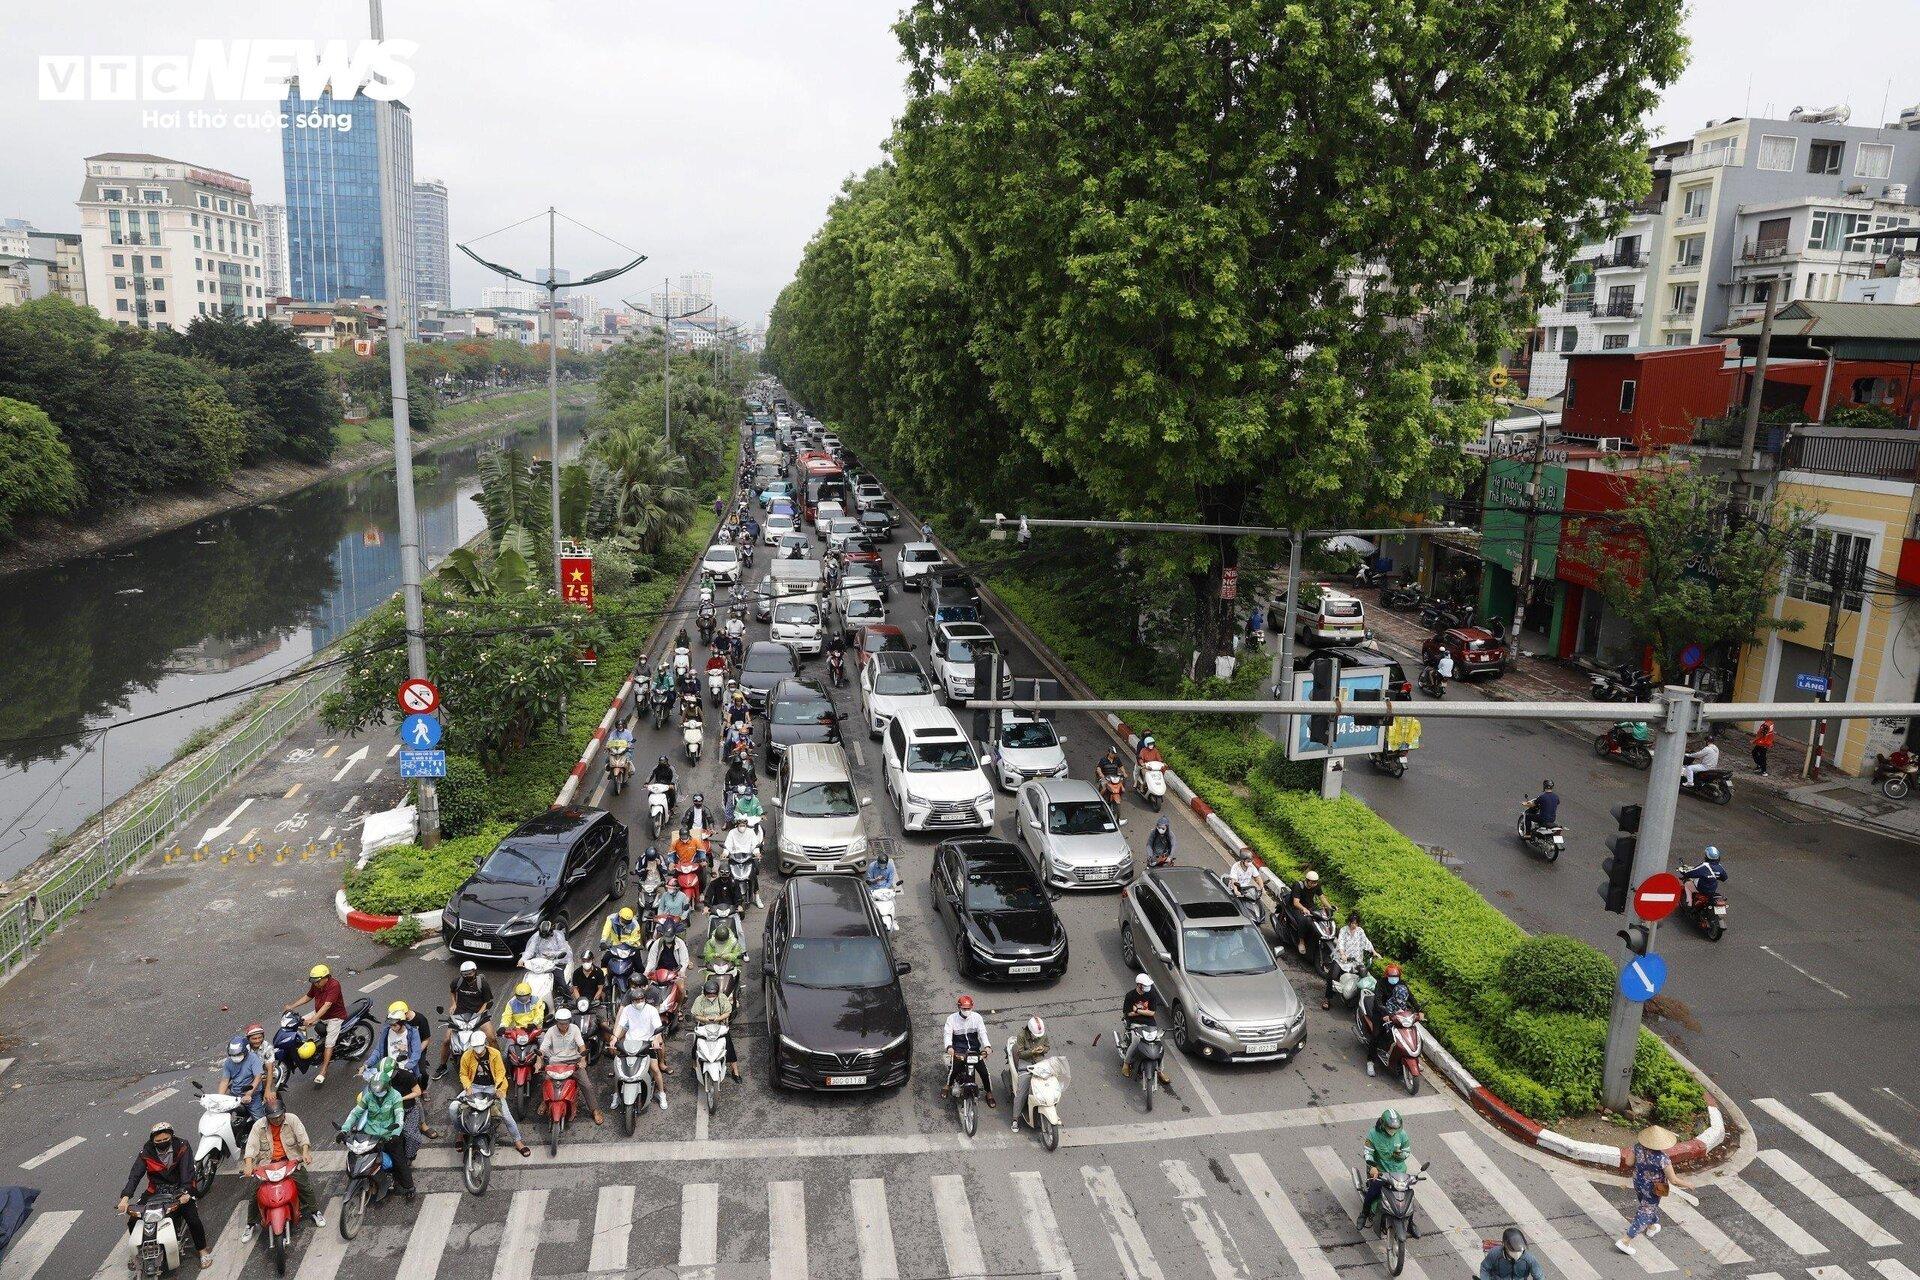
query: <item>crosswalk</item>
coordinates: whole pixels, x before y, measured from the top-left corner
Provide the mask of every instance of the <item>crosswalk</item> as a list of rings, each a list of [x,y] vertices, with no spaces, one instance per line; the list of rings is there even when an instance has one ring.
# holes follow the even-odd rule
[[[449,1170],[422,1170],[419,1202],[377,1207],[358,1241],[345,1243],[332,1228],[304,1231],[296,1243],[295,1280],[351,1280],[382,1276],[450,1280],[658,1274],[689,1280],[883,1280],[1004,1277],[1245,1280],[1275,1276],[1326,1280],[1383,1269],[1379,1238],[1355,1230],[1352,1169],[1365,1123],[1344,1121],[1303,1129],[1297,1138],[1221,1134],[1149,1148],[1076,1147],[1049,1157],[1018,1149],[824,1161],[711,1160],[568,1166],[503,1166],[488,1197],[462,1195]],[[1920,1167],[1902,1136],[1829,1094],[1809,1103],[1756,1099],[1752,1116],[1765,1119],[1762,1149],[1741,1173],[1702,1182],[1699,1208],[1669,1200],[1664,1233],[1623,1257],[1611,1248],[1630,1207],[1621,1187],[1520,1160],[1457,1117],[1433,1114],[1418,1153],[1432,1164],[1415,1200],[1423,1235],[1411,1245],[1404,1275],[1416,1280],[1463,1276],[1506,1224],[1523,1226],[1553,1276],[1580,1280],[1669,1275],[1736,1276],[1746,1280],[1920,1280],[1906,1261],[1920,1256],[1920,1206],[1911,1189]],[[103,1260],[65,1245],[82,1214],[65,1209],[37,1214],[0,1264],[0,1280],[45,1280],[125,1274],[119,1251]],[[262,1249],[240,1243],[244,1211],[230,1201],[204,1215],[217,1240],[210,1280],[243,1280],[269,1272]]]

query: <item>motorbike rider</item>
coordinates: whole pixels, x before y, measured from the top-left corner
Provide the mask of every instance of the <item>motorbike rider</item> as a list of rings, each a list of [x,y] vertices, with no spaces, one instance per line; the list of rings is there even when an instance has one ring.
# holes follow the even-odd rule
[[[1313,936],[1312,914],[1323,903],[1320,879],[1318,871],[1308,870],[1299,882],[1294,884],[1283,907],[1287,911],[1297,943],[1298,954],[1304,956],[1308,955],[1309,941]]]
[[[598,1004],[607,994],[610,980],[606,969],[599,964],[595,952],[589,949],[581,953],[579,964],[569,984],[569,990],[574,1003],[584,998],[592,1004]]]
[[[1164,764],[1164,758],[1157,747],[1155,738],[1150,734],[1141,736],[1136,757],[1135,788],[1144,793],[1146,786],[1145,776],[1147,764],[1151,762]]]
[[[1374,1057],[1386,1044],[1390,1033],[1392,1015],[1402,1012],[1418,1012],[1417,1005],[1397,963],[1390,963],[1385,967],[1383,983],[1375,990],[1373,1036],[1368,1063],[1368,1074],[1374,1073]]]
[[[1384,1110],[1366,1136],[1363,1156],[1366,1168],[1366,1183],[1362,1202],[1356,1222],[1357,1227],[1364,1232],[1385,1188],[1384,1174],[1402,1175],[1408,1172],[1412,1154],[1410,1141],[1404,1130],[1400,1114],[1392,1108]],[[1412,1238],[1419,1238],[1417,1224],[1410,1218],[1408,1224],[1408,1235]]]
[[[737,812],[727,832],[721,850],[724,862],[730,865],[736,858],[745,860],[750,868],[747,884],[748,893],[755,907],[762,906],[758,880],[759,866],[759,841],[745,816]]]
[[[1688,787],[1693,785],[1697,774],[1702,771],[1716,770],[1719,766],[1719,747],[1709,738],[1697,750],[1686,753],[1682,774],[1682,785]]]
[[[1236,854],[1236,859],[1229,871],[1228,882],[1236,897],[1249,900],[1257,900],[1260,893],[1260,881],[1252,850],[1242,847]]]
[[[705,671],[706,677],[709,681],[717,674],[723,683],[726,677],[727,662],[725,657],[716,647],[711,653],[705,665]]]
[[[655,904],[655,934],[667,927],[666,922],[669,918],[679,921],[679,927],[683,928],[690,920],[694,901],[678,884],[676,880],[669,879]]]
[[[1149,867],[1157,867],[1171,864],[1174,860],[1173,840],[1169,818],[1163,815],[1157,821],[1148,837],[1147,846]]]
[[[670,817],[677,808],[677,783],[672,763],[668,755],[663,754],[658,757],[657,762],[648,779],[648,784],[664,784],[668,789],[666,793],[667,809]]]
[[[399,1091],[391,1086],[393,1063],[382,1060],[341,1126],[344,1132],[364,1132],[378,1141],[382,1150],[392,1162],[391,1173],[394,1187],[401,1191],[410,1204],[415,1198],[405,1127],[404,1102]]]
[[[826,641],[826,653],[831,671],[835,672],[836,682],[844,682],[844,676],[846,652],[846,640],[844,632],[835,629]]]
[[[1011,1047],[1014,1072],[1013,1083],[1013,1129],[1018,1130],[1026,1111],[1026,1099],[1030,1081],[1030,1074],[1034,1065],[1052,1055],[1045,1023],[1038,1015],[1028,1019],[1014,1038]]]
[[[493,1110],[512,1140],[516,1150],[524,1159],[532,1154],[523,1139],[506,1096],[509,1077],[504,1059],[498,1047],[487,1035],[476,1031],[461,1034],[459,1076],[462,1093],[471,1091],[477,1083],[490,1085],[495,1091]],[[456,1135],[456,1145],[463,1147],[464,1142],[459,1125],[459,1103],[457,1099],[449,1102],[449,1113],[454,1122],[453,1131]]]
[[[344,1022],[346,1005],[340,985],[326,964],[317,964],[309,971],[310,987],[304,996],[284,1006],[283,1012],[292,1012],[311,1002],[313,1010],[303,1018],[303,1025],[311,1027],[317,1023],[322,1027],[322,1058],[313,1083],[317,1087],[324,1085],[328,1068]]]
[[[734,727],[728,726],[729,739],[726,770],[724,780],[726,794],[730,797],[742,791],[751,791],[755,781],[754,768],[750,754],[750,739],[742,739],[748,743],[745,750],[736,749],[733,741]]]
[[[647,1000],[645,984],[637,983],[630,989],[628,1002],[620,1009],[609,1032],[609,1047],[616,1046],[630,1034],[634,1034],[651,1045],[651,1068],[655,1084],[655,1092],[662,1110],[668,1109],[664,1083],[663,1046],[664,1024],[659,1010]]]
[[[1136,976],[1134,986],[1127,991],[1123,998],[1122,1010],[1123,1032],[1131,1037],[1134,1029],[1157,1026],[1159,1002],[1150,977],[1142,973]],[[1124,1076],[1132,1077],[1134,1047],[1130,1043],[1121,1069]],[[1162,1070],[1159,1074],[1159,1083],[1164,1087],[1171,1083]]]
[[[149,1138],[136,1153],[118,1203],[119,1212],[124,1215],[132,1213],[132,1198],[142,1178],[146,1179],[147,1195],[152,1196],[167,1191],[178,1191],[179,1203],[169,1212],[183,1223],[203,1269],[211,1264],[212,1258],[205,1229],[190,1191],[194,1176],[192,1156],[185,1143],[178,1140],[170,1123],[158,1120],[151,1125]]]
[[[602,946],[627,945],[638,949],[644,944],[645,932],[633,907],[627,904],[608,915],[604,921],[600,939]]]
[[[1363,973],[1374,948],[1361,923],[1360,914],[1357,909],[1349,909],[1343,927],[1336,933],[1333,943],[1333,951],[1338,965],[1335,970],[1335,976],[1326,977],[1322,1010],[1331,1008],[1335,977],[1348,965],[1358,966]]]
[[[704,899],[704,892],[709,872],[708,846],[705,840],[695,835],[695,828],[691,812],[682,819],[678,833],[670,845],[671,862],[675,874],[690,866],[694,868],[696,875],[696,888],[692,892],[698,899]]]
[[[264,1098],[279,1091],[281,1071],[278,1059],[267,1039],[266,1030],[260,1022],[249,1023],[242,1033],[242,1037],[252,1051],[260,1057],[264,1068],[261,1096]]]
[[[1686,886],[1690,903],[1696,897],[1710,901],[1721,892],[1719,888],[1729,878],[1719,850],[1714,846],[1706,846],[1701,863],[1681,873]]]
[[[251,1177],[259,1164],[290,1159],[294,1165],[291,1175],[304,1214],[317,1226],[324,1227],[323,1200],[316,1195],[308,1173],[312,1157],[309,1133],[299,1118],[288,1113],[282,1100],[276,1094],[266,1104],[263,1120],[249,1134],[242,1155],[240,1170],[243,1176]],[[248,1196],[247,1217],[240,1240],[242,1244],[250,1243],[261,1218],[257,1197]]]
[[[256,1121],[264,1114],[268,1081],[267,1071],[261,1055],[243,1037],[230,1041],[221,1069],[221,1076],[216,1092],[238,1097],[248,1112]]]
[[[1098,761],[1095,768],[1096,784],[1103,788],[1116,784],[1124,786],[1125,778],[1125,771],[1117,748],[1110,746],[1107,751]]]
[[[449,1008],[452,1015],[464,1017],[490,1008],[494,995],[491,985],[479,972],[475,961],[462,961],[456,976],[449,986]],[[450,1025],[440,1045],[439,1061],[432,1078],[436,1080],[444,1078],[450,1070],[449,1061],[457,1034]],[[484,1030],[491,1030],[491,1018],[486,1018],[481,1025]]]
[[[1525,811],[1526,831],[1529,835],[1542,828],[1550,828],[1557,825],[1557,814],[1560,802],[1552,780],[1543,780],[1541,793],[1529,802]]]
[[[1486,1251],[1478,1273],[1478,1280],[1546,1280],[1544,1268],[1529,1248],[1525,1234],[1518,1227],[1510,1227],[1505,1230],[1500,1246]]]
[[[985,1101],[989,1107],[997,1107],[992,1085],[992,1073],[985,1063],[990,1045],[984,1021],[974,1008],[974,1000],[970,995],[962,994],[957,998],[955,1012],[949,1015],[943,1027],[943,1052],[950,1065],[950,1078],[958,1054],[973,1051],[980,1058],[974,1069]]]
[[[541,1037],[535,1071],[543,1071],[549,1063],[574,1064],[573,1079],[590,1112],[595,1125],[604,1125],[604,1116],[598,1106],[590,1075],[585,1065],[586,1045],[580,1029],[573,1025],[573,1011],[563,1006],[555,1011],[554,1022]]]
[[[535,998],[530,982],[522,980],[516,986],[501,1017],[501,1028],[511,1030],[528,1028],[539,1029],[545,1025],[547,1012],[545,1003]]]
[[[689,1008],[694,1026],[717,1025],[730,1028],[734,1004],[733,1000],[721,992],[720,981],[710,975],[704,982],[701,995],[696,997]],[[741,1082],[741,1073],[730,1029],[725,1041],[727,1072],[735,1082]],[[694,1050],[694,1067],[698,1070],[698,1046]]]
[[[865,880],[869,893],[879,888],[898,890],[900,882],[899,872],[891,857],[890,851],[883,842],[877,849],[865,872]]]
[[[412,1072],[417,1072],[423,1055],[424,1042],[411,1009],[404,1001],[394,1001],[387,1008],[387,1026],[380,1034],[361,1072],[363,1078],[371,1080],[388,1060]]]
[[[726,711],[726,720],[731,724],[751,725],[751,707],[744,689],[736,688]]]
[[[682,820],[683,831],[698,832],[702,835],[695,837],[704,843],[708,833],[715,827],[714,814],[706,808],[703,793],[696,793],[693,797],[687,813]]]
[[[677,926],[666,924],[663,920],[661,929],[649,943],[644,963],[645,972],[649,975],[662,968],[672,973],[676,1007],[684,1004],[685,973],[690,963],[688,948]]]
[[[717,923],[702,948],[700,957],[702,965],[710,971],[716,964],[725,964],[738,971],[744,967],[747,953],[742,941],[728,922],[722,921]]]

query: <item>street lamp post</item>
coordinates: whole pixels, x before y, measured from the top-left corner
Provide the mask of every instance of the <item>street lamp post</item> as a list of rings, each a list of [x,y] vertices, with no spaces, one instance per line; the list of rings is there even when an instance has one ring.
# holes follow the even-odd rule
[[[675,321],[687,319],[710,310],[714,306],[711,300],[702,306],[677,314],[671,314],[671,286],[669,277],[663,279],[663,309],[670,314],[659,315],[630,301],[624,303],[640,314],[662,320],[664,337],[663,366],[663,430],[667,445],[671,448],[671,384],[670,379],[672,335],[672,325]]]

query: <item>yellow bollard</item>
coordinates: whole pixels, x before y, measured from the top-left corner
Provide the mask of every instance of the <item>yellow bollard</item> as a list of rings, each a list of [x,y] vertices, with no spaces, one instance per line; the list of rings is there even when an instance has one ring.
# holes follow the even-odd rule
[[[193,856],[193,861],[203,861],[207,855],[207,847],[203,844],[194,847]]]
[[[275,864],[281,864],[286,861],[288,854],[289,846],[283,844],[275,857]]]
[[[309,840],[306,844],[301,854],[301,861],[309,860],[315,853],[315,841]]]

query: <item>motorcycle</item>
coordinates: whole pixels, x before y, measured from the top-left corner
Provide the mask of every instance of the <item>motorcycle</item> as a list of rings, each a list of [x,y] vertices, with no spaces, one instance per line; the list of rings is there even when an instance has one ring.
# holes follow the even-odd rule
[[[265,1244],[278,1275],[286,1274],[293,1225],[300,1220],[302,1211],[297,1184],[291,1177],[297,1167],[291,1159],[268,1160],[255,1166],[252,1176],[256,1183],[254,1191],[260,1222],[264,1230]]]
[[[829,679],[833,688],[846,688],[847,681],[845,671],[844,653],[839,650],[829,650],[828,657]]]
[[[1424,1180],[1431,1161],[1421,1163],[1418,1169],[1400,1173],[1381,1171],[1382,1190],[1375,1209],[1369,1213],[1383,1242],[1383,1250],[1390,1275],[1399,1276],[1405,1267],[1406,1247],[1411,1227],[1415,1184]],[[1364,1168],[1357,1168],[1352,1172],[1356,1190],[1364,1193],[1366,1181]]]
[[[614,1047],[615,1083],[626,1136],[633,1136],[638,1114],[644,1112],[654,1092],[651,1069],[652,1045],[645,1039],[629,1031]]]
[[[660,1015],[665,1035],[670,1036],[677,1032],[680,1013],[680,995],[675,971],[664,968],[656,968],[647,975],[648,985],[646,996],[648,1002],[654,1004]]]
[[[307,1025],[298,1013],[288,1012],[283,1015],[271,1043],[277,1066],[276,1079],[285,1081],[317,1067],[322,1058],[322,1028],[317,1024]],[[336,1042],[335,1056],[343,1061],[354,1061],[365,1057],[374,1043],[375,1026],[370,1018],[371,1001],[363,996],[350,1007]]]
[[[1389,587],[1381,593],[1381,601],[1384,606],[1398,610],[1411,610],[1420,608],[1426,601],[1425,593],[1415,582],[1397,586]]]
[[[1153,811],[1159,811],[1167,791],[1167,785],[1165,776],[1166,766],[1164,761],[1156,760],[1140,761],[1136,774],[1134,788],[1137,796]]]
[[[1369,756],[1369,761],[1376,771],[1397,779],[1403,777],[1407,770],[1410,753],[1405,750],[1384,749]]]
[[[1636,769],[1644,770],[1650,767],[1652,756],[1651,747],[1645,736],[1647,728],[1637,722],[1623,721],[1615,724],[1594,739],[1595,755],[1603,759],[1616,758]]]
[[[702,605],[701,611],[698,616],[698,628],[700,636],[700,641],[703,647],[711,647],[717,624],[710,602]]]
[[[556,983],[555,971],[559,966],[558,960],[545,956],[534,956],[527,960],[524,966],[527,981],[532,989],[533,998],[545,1007],[550,1015],[555,1006],[553,996]]]
[[[1890,755],[1876,753],[1873,780],[1885,797],[1891,800],[1902,800],[1909,794],[1916,776],[1920,774],[1920,758],[1905,749],[1898,749]]]
[[[1463,605],[1439,599],[1430,599],[1420,607],[1420,618],[1423,626],[1435,633],[1471,624],[1473,613],[1472,605]]]
[[[1376,988],[1376,980],[1371,973],[1371,955],[1364,955],[1355,960],[1345,960],[1334,954],[1332,960],[1337,972],[1334,981],[1334,990],[1349,1008],[1353,1007],[1367,994]]]
[[[462,1159],[463,1182],[468,1193],[478,1196],[484,1194],[490,1178],[491,1164],[496,1142],[495,1132],[498,1122],[494,1109],[498,1096],[493,1085],[477,1083],[472,1088],[460,1093],[456,1099],[456,1144]]]
[[[1049,1057],[1039,1061],[1026,1071],[1027,1087],[1024,1104],[1019,1118],[1038,1134],[1044,1147],[1050,1152],[1057,1150],[1061,1131],[1059,1105],[1069,1078],[1068,1064],[1065,1058]],[[1016,1097],[1019,1093],[1018,1082],[1021,1073],[1014,1060],[1012,1044],[1010,1040],[1005,1049],[1009,1079]]]
[[[710,705],[717,707],[720,705],[725,692],[725,670],[724,665],[720,667],[710,667],[707,671],[707,687]]]
[[[955,1106],[957,1120],[962,1132],[971,1138],[977,1132],[978,1116],[977,1100],[980,1090],[979,1074],[982,1056],[978,1046],[970,1035],[961,1042],[957,1040],[951,1051],[947,1091]]]
[[[1446,695],[1445,684],[1440,675],[1437,666],[1428,663],[1421,668],[1418,678],[1419,691],[1430,699],[1444,699]]]
[[[702,903],[702,882],[704,878],[704,867],[696,858],[690,858],[685,861],[677,861],[670,871],[676,885],[688,898],[692,907],[696,908]]]
[[[547,1122],[549,1155],[556,1156],[560,1136],[576,1113],[578,1104],[578,1082],[575,1078],[576,1071],[582,1069],[582,1064],[575,1062],[548,1062],[543,1073],[542,1106]]]
[[[181,1197],[181,1191],[163,1186],[142,1199],[129,1215],[131,1219],[128,1241],[133,1266],[140,1280],[155,1280],[178,1272],[181,1264],[181,1244],[179,1231],[173,1216]]]
[[[657,840],[662,834],[671,818],[669,798],[672,789],[670,784],[650,781],[647,785],[649,826],[653,838]]]
[[[1242,914],[1258,929],[1266,923],[1267,915],[1264,894],[1258,882],[1254,881],[1244,885],[1229,883],[1231,891]]]
[[[663,731],[667,728],[673,699],[671,691],[663,685],[655,685],[650,693],[649,704],[651,708],[653,728],[657,731]]]
[[[1633,664],[1623,664],[1611,670],[1594,672],[1590,677],[1590,700],[1597,701],[1642,702],[1650,698],[1652,683],[1650,677]]]
[[[718,1023],[700,1024],[695,1030],[695,1052],[698,1080],[704,1103],[709,1114],[715,1112],[719,1089],[727,1074],[727,1048],[730,1032],[726,1025]]]
[[[1703,892],[1695,881],[1687,877],[1698,867],[1682,865],[1678,872],[1684,883],[1683,910],[1688,919],[1712,941],[1719,941],[1727,928],[1728,909],[1726,896],[1717,886],[1710,892]]]
[[[607,776],[614,795],[621,795],[631,779],[633,770],[631,743],[625,736],[612,739],[608,746]]]
[[[672,659],[672,669],[677,679],[690,673],[692,669],[690,647],[686,645],[679,645],[674,648]]]
[[[1110,775],[1096,771],[1096,782],[1100,795],[1114,812],[1118,813],[1125,787],[1124,777],[1117,775]]]
[[[1702,769],[1697,771],[1690,783],[1683,778],[1680,787],[1680,793],[1694,795],[1721,805],[1730,804],[1733,795],[1732,774],[1728,769]]]
[[[603,958],[608,974],[609,984],[616,1004],[623,1004],[630,988],[637,953],[635,947],[626,943],[615,943],[604,949]]]
[[[256,1121],[238,1096],[218,1093],[202,1093],[198,1099],[203,1112],[198,1125],[199,1134],[195,1154],[193,1185],[190,1189],[196,1198],[204,1198],[210,1189],[221,1161],[229,1156],[237,1160]]]
[[[869,888],[869,894],[877,913],[889,933],[898,932],[896,900],[898,889],[881,886]]]
[[[739,968],[723,960],[716,960],[706,967],[706,975],[719,983],[721,994],[733,1002],[733,1009],[737,1015],[739,1007],[738,995],[739,983]]]
[[[532,1097],[534,1068],[541,1030],[536,1027],[518,1027],[501,1029],[503,1058],[508,1070],[510,1087],[523,1111]]]
[[[1165,1032],[1156,1025],[1142,1024],[1133,1028],[1123,1024],[1116,1035],[1115,1044],[1122,1064],[1127,1063],[1131,1050],[1135,1059],[1134,1076],[1147,1111],[1152,1112],[1154,1094],[1159,1086],[1160,1069],[1165,1050]]]
[[[1566,843],[1563,828],[1557,824],[1540,824],[1530,821],[1528,803],[1523,801],[1521,813],[1516,826],[1516,833],[1525,847],[1531,852],[1549,862],[1554,862],[1564,850]]]
[[[665,889],[665,881],[660,864],[655,860],[649,863],[646,873],[638,886],[636,912],[645,937],[652,937],[658,913],[659,900]]]
[[[347,1151],[347,1187],[342,1199],[338,1224],[342,1238],[349,1241],[355,1239],[363,1226],[367,1210],[371,1204],[385,1198],[391,1187],[392,1158],[383,1148],[379,1140],[363,1131],[343,1132],[339,1136]]]
[[[580,997],[575,1000],[573,1023],[579,1028],[586,1047],[586,1063],[590,1067],[598,1062],[604,1039],[602,1034],[603,1022],[600,1008],[588,997]]]
[[[1421,1083],[1424,1041],[1420,1025],[1423,1016],[1407,1009],[1392,1015],[1389,1033],[1383,1046],[1375,1048],[1376,1009],[1377,993],[1370,991],[1363,994],[1355,1008],[1354,1030],[1367,1056],[1366,1069],[1369,1076],[1375,1075],[1378,1068],[1397,1075],[1409,1097],[1417,1094]]]
[[[687,759],[690,765],[695,767],[699,765],[703,741],[703,725],[697,714],[683,721],[682,734]]]

